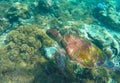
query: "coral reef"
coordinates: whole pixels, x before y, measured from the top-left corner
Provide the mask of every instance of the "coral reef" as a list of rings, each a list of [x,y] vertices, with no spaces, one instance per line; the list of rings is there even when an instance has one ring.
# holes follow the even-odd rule
[[[93,14],[95,18],[96,18],[102,23],[110,29],[117,31],[120,31],[120,27],[119,29],[120,23],[119,18],[120,14],[117,9],[117,2],[114,0],[106,0],[104,3],[98,3],[97,7],[93,10]],[[102,9],[101,7],[102,5],[103,7]],[[101,4],[101,6],[99,5]]]
[[[12,52],[11,51],[14,47],[14,49],[17,48],[15,49],[19,52],[17,53],[36,54],[39,50],[43,45],[44,45],[48,46],[52,44],[53,41],[51,40],[50,39],[46,34],[44,30],[40,29],[39,29],[33,25],[34,26],[29,26],[30,25],[26,26],[21,26],[17,28],[19,29],[11,31],[8,35],[6,39],[6,44],[8,45],[7,47],[8,51]]]
[[[38,3],[38,7],[37,7],[39,10],[39,12],[46,13],[50,13],[56,11],[57,7],[57,5],[56,5],[54,0],[39,0]]]
[[[11,27],[11,25],[7,19],[3,17],[1,17],[0,20],[0,48],[4,46],[4,42],[6,38],[7,34],[7,33]]]
[[[32,68],[33,70],[35,65],[35,64],[39,63],[43,63],[47,61],[46,60],[42,55],[42,47],[46,47],[51,45],[54,41],[47,36],[44,30],[38,28],[33,25],[34,26],[25,25],[27,26],[22,26],[18,27],[18,29],[10,31],[7,36],[5,41],[5,45],[4,47],[0,49],[0,58],[1,68],[0,72],[2,73],[2,78],[1,83],[2,81],[9,82],[15,82],[19,81],[25,83],[30,83],[33,81],[35,74],[33,77],[34,72],[32,72]],[[22,79],[22,77],[24,78],[26,79]],[[3,79],[6,78],[8,79]],[[29,72],[30,70],[31,72]]]
[[[0,21],[0,35],[1,35],[9,29],[11,25],[7,19],[3,17],[3,19],[1,16]]]
[[[96,0],[98,1],[92,0],[0,0],[0,65],[0,82],[3,83],[43,83],[55,83],[53,82],[62,83],[112,83],[112,82],[116,83],[120,82],[119,76],[120,70],[119,72],[120,66],[120,36],[119,29],[120,31],[119,25],[120,25],[119,21],[120,1],[118,0]],[[82,52],[78,50],[80,49],[75,49],[75,47],[80,47],[76,41],[80,40],[81,43],[81,38],[86,39],[91,42],[84,41],[80,45],[84,45],[83,46],[82,51],[84,51],[83,48],[87,47],[94,48],[101,48],[96,50],[99,53],[103,52],[106,56],[99,61],[105,60],[105,62],[102,66],[83,68],[89,66],[89,65],[84,62],[81,64],[85,66],[83,66],[76,64],[75,60],[71,60],[71,58],[67,55],[79,57],[77,56]],[[49,31],[46,35],[46,30],[51,29],[57,29],[62,35],[66,35],[65,40],[68,42],[61,43],[62,38],[55,30],[52,35],[58,42],[55,41],[48,36]],[[85,57],[81,57],[88,60],[98,60],[93,57],[90,59],[86,56]],[[70,49],[76,50],[75,53],[70,53]],[[66,49],[69,53],[65,52],[64,47],[68,47]],[[72,39],[69,34],[74,35]],[[90,43],[95,44],[90,46]],[[75,41],[73,43],[71,39]],[[79,39],[76,35],[80,37]],[[100,63],[96,64],[99,65]],[[94,55],[94,51],[93,52]]]
[[[92,39],[93,42],[100,47],[106,52],[104,53],[109,53],[107,55],[111,56],[112,57],[118,55],[119,55],[119,49],[120,51],[119,46],[119,44],[118,39],[117,39],[112,36],[119,35],[116,33],[111,33],[113,32],[109,30],[105,30],[104,27],[101,27],[97,25],[83,25],[83,28],[87,31],[84,31],[88,33],[86,33],[87,37],[87,38]],[[111,48],[112,55],[110,55],[111,53],[110,54],[110,50]],[[98,29],[98,31],[95,30]],[[99,35],[100,33],[102,35]],[[97,33],[98,35],[96,35]]]
[[[27,4],[23,4],[19,2],[14,3],[7,11],[6,9],[6,18],[10,20],[9,21],[10,23],[17,22],[21,22],[22,19],[27,19],[31,17],[30,14],[29,9]]]

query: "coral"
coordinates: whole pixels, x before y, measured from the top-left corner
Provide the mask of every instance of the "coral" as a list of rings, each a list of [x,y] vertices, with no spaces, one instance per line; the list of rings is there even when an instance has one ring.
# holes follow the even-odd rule
[[[95,82],[100,83],[107,83],[109,78],[110,78],[110,72],[105,68],[100,67],[102,68],[98,68],[94,69],[96,68],[91,69],[91,73],[93,77]],[[99,80],[98,81],[98,79],[99,79]]]
[[[0,48],[4,47],[5,41],[7,34],[8,33],[3,33],[0,37]]]
[[[58,3],[57,6],[54,0],[39,0],[38,3],[38,7],[37,5],[38,12],[46,14],[44,13],[52,13],[50,12],[55,13],[54,11],[56,11]]]
[[[54,40],[50,40],[50,39],[46,34],[44,31],[44,30],[38,28],[34,26],[19,26],[17,30],[13,30],[10,32],[9,32],[7,37],[6,38],[6,42],[5,40],[6,44],[7,52],[9,57],[12,61],[16,61],[17,58],[19,60],[20,58],[26,62],[29,63],[29,60],[30,62],[32,58],[36,56],[41,54],[40,51],[40,50],[44,45],[44,47],[47,46],[51,45],[53,41]]]
[[[106,0],[105,2],[100,4],[100,2],[94,10],[93,9],[93,14],[96,19],[97,19],[106,26],[107,26],[107,28],[114,30],[119,32],[120,30],[119,26],[120,26],[119,18],[120,14],[118,11],[117,13],[117,6],[116,1],[112,0]],[[105,7],[102,9],[100,9],[100,5],[101,6]]]
[[[7,19],[3,17],[3,19],[1,16],[0,21],[0,35],[1,35],[9,29],[11,25]]]
[[[114,78],[110,80],[114,82],[115,81],[117,83],[119,83],[120,81],[119,76],[120,78],[120,71],[118,70],[114,71],[116,72],[111,72],[111,77],[112,77]]]
[[[95,25],[96,21],[92,16],[92,10],[97,2],[102,1],[100,0],[97,1],[93,0],[89,1],[85,0],[84,1],[78,0],[56,0],[58,1],[52,0],[19,0],[19,2],[16,0],[6,0],[11,2],[6,3],[7,9],[4,5],[0,3],[0,10],[1,19],[0,22],[0,65],[1,63],[0,70],[0,82],[5,83],[3,82],[10,83],[18,83],[16,82],[25,83],[55,83],[53,82],[62,83],[107,83],[107,82],[115,79],[119,82],[119,71],[114,72],[116,73],[109,72],[106,70],[111,70],[110,68],[102,67],[105,65],[95,68],[84,68],[80,65],[75,63],[75,61],[71,60],[63,50],[61,50],[62,44],[57,45],[55,41],[48,37],[45,31],[50,28],[55,28],[60,31],[63,35],[73,34],[75,35],[73,39],[77,41],[81,39],[75,36],[78,35],[84,39],[84,38],[92,42],[83,41],[83,46],[82,51],[87,52],[83,50],[87,47],[94,48],[93,50],[98,51],[96,52],[101,53],[101,50],[106,54],[111,61],[116,66],[111,69],[116,69],[119,70],[120,64],[119,65],[120,59],[120,39],[119,32],[117,35],[110,31],[105,30],[106,28],[100,25]],[[105,25],[112,26],[111,28],[117,31],[120,28],[115,28],[119,26],[119,19],[118,21],[119,14],[115,8],[114,2],[107,0],[108,4],[109,5],[99,3],[96,7],[100,9],[99,11],[95,10],[93,14],[100,17],[96,17],[101,23],[105,22]],[[63,46],[71,46],[67,49],[70,55],[74,55],[79,58],[78,55],[82,52],[74,48],[78,46],[73,41],[70,45],[66,42],[68,45]],[[73,48],[76,50],[75,53],[71,54],[70,53],[71,48]],[[61,41],[61,37],[57,37],[56,39]],[[88,57],[83,55],[81,58],[86,58]],[[107,12],[109,16],[104,16]],[[91,46],[89,45],[92,43],[96,44]],[[10,22],[12,25],[9,30]],[[86,62],[85,65],[90,66]],[[12,6],[7,4],[12,3]],[[3,14],[5,12],[5,19]],[[54,35],[57,33],[55,32],[52,34]],[[7,29],[8,30],[10,31],[6,33]],[[28,24],[30,25],[26,25],[26,21]],[[117,18],[115,21],[114,17]],[[25,25],[18,26],[22,24]],[[69,38],[67,39],[71,42]],[[96,48],[99,47],[100,50]],[[95,59],[95,57],[91,57],[94,59]],[[108,12],[105,10],[109,10]],[[96,64],[99,65],[100,63]],[[95,24],[89,24],[94,23]],[[106,58],[102,59],[103,60]]]
[[[38,69],[38,66],[37,68],[33,67],[38,63],[43,64],[45,65],[43,66],[47,66],[48,60],[45,59],[44,54],[41,53],[43,47],[47,47],[51,46],[54,42],[51,38],[48,37],[43,29],[39,29],[39,28],[33,25],[32,26],[28,25],[22,25],[24,26],[20,26],[15,30],[13,30],[9,32],[6,38],[4,47],[0,49],[0,62],[2,65],[0,67],[1,68],[0,72],[2,76],[1,79],[2,79],[1,82],[17,82],[17,81],[25,83],[31,83],[34,79],[35,75],[36,77],[35,71],[33,72],[34,69]],[[40,67],[39,71],[42,71],[45,70],[45,67],[42,66],[44,65],[40,65]],[[43,74],[45,75],[46,74],[46,70]],[[41,74],[43,72],[39,73]],[[14,80],[9,80],[12,79]],[[42,69],[44,70],[41,70]],[[23,79],[24,78],[26,79]]]
[[[26,19],[30,18],[29,8],[28,8],[27,4],[23,4],[19,2],[17,2],[13,4],[6,12],[6,18],[9,19],[10,24],[11,23],[20,21],[22,19]]]

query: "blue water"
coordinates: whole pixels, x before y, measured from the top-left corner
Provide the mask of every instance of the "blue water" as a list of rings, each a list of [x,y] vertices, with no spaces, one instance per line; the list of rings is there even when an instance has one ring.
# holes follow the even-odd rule
[[[92,0],[0,0],[0,83],[120,83],[120,25],[120,0],[96,0],[98,1]],[[101,67],[100,65],[95,67],[89,68],[84,67],[80,64],[78,64],[69,57],[64,44],[64,36],[70,34],[77,35],[91,42],[96,46],[101,49],[105,56],[103,61],[105,60],[104,64]],[[50,31],[54,34],[52,36],[57,39],[52,39],[50,35],[45,32],[49,29],[55,29],[58,31]],[[97,60],[101,57],[96,57]],[[65,52],[61,51],[62,48]],[[85,62],[81,64],[86,64]],[[95,59],[92,60],[96,61]],[[88,56],[90,59],[89,55]]]

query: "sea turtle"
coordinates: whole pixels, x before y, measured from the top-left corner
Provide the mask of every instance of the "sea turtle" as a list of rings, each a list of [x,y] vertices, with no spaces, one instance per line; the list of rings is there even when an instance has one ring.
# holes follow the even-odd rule
[[[71,60],[80,66],[86,68],[90,68],[99,66],[103,64],[104,64],[106,55],[96,46],[91,42],[86,39],[83,38],[79,36],[71,34],[63,35],[63,36],[55,29],[48,29],[46,33],[52,38],[57,41],[66,52],[65,56],[66,55],[68,55]],[[65,52],[61,53],[61,51],[57,51],[57,55],[62,55],[60,54],[64,55]],[[64,62],[65,61],[61,60],[63,58],[60,58],[59,63],[60,65],[60,61]],[[58,56],[57,58],[59,58]]]

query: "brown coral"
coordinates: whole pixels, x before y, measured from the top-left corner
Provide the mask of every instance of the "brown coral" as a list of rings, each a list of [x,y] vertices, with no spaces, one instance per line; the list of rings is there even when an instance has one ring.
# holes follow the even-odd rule
[[[40,50],[44,44],[44,46],[48,46],[51,45],[53,41],[51,40],[50,39],[46,34],[45,31],[34,26],[21,26],[16,30],[14,30],[8,33],[8,35],[6,39],[6,42],[8,55],[12,57],[13,58],[11,60],[15,59],[16,61],[16,58],[20,58],[21,56],[21,60],[22,59],[29,62],[30,60],[30,58],[32,58],[36,55],[40,55]]]

